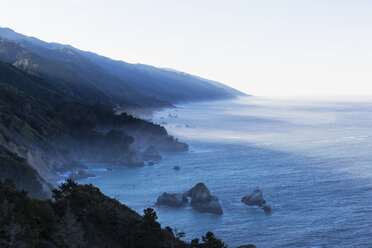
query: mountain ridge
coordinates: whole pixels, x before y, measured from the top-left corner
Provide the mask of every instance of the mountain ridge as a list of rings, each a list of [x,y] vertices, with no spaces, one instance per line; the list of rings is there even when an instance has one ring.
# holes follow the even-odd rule
[[[17,33],[11,29],[7,28],[0,28],[0,38],[16,43],[22,47],[34,53],[59,62],[70,69],[74,69],[81,77],[86,79],[107,95],[111,97],[115,95],[113,93],[122,93],[124,88],[136,91],[142,96],[135,99],[144,98],[143,102],[150,102],[146,105],[152,107],[157,105],[162,106],[191,101],[225,99],[247,94],[236,90],[228,86],[221,87],[221,83],[195,76],[184,72],[179,73],[174,70],[169,70],[142,64],[133,64],[118,60],[113,60],[107,57],[88,51],[83,51],[72,46],[55,43],[49,43],[36,38],[27,36]],[[102,80],[109,82],[107,85],[102,85]],[[141,105],[138,101],[134,103]],[[70,60],[66,61],[67,56]],[[134,101],[128,101],[130,104]],[[80,66],[79,70],[75,69]]]

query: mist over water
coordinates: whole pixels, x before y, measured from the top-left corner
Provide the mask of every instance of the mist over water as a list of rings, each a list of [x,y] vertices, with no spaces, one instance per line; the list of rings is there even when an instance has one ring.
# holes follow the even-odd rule
[[[372,101],[328,100],[275,100],[251,97],[231,101],[209,102],[186,104],[155,113],[151,118],[155,122],[164,125],[170,133],[191,145],[190,151],[182,154],[164,154],[164,159],[153,167],[134,168],[116,167],[109,165],[92,165],[91,171],[99,177],[82,180],[100,187],[105,194],[115,197],[140,213],[147,207],[154,207],[158,214],[160,223],[164,226],[170,226],[186,232],[187,241],[211,230],[231,247],[251,243],[259,247],[369,247],[372,239]],[[225,215],[218,216],[196,212],[189,207],[177,209],[165,207],[158,207],[154,205],[158,196],[165,192],[184,192],[199,182],[204,182],[214,195],[219,197]],[[246,206],[240,200],[249,187],[260,186],[265,198],[272,204],[272,214],[266,214],[260,209]],[[181,171],[174,171],[172,167],[179,164]],[[107,167],[114,167],[112,171],[101,170]]]

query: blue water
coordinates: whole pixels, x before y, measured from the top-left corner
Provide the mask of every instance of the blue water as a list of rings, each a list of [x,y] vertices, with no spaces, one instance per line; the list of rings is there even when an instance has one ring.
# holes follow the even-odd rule
[[[190,152],[178,154],[163,154],[164,159],[157,166],[138,168],[115,167],[110,165],[91,165],[91,171],[99,177],[82,180],[100,187],[103,192],[141,213],[144,208],[151,207],[155,208],[161,224],[186,232],[186,241],[212,230],[220,238],[231,247],[251,243],[259,247],[372,247],[372,101],[321,101],[275,100],[255,98],[245,98],[232,101],[187,104],[158,112],[151,116],[153,121],[164,124],[169,132],[190,145]],[[189,207],[178,209],[154,206],[157,197],[164,192],[183,192],[199,182],[204,182],[215,196],[219,197],[225,215],[219,216],[195,212]],[[261,187],[265,198],[272,204],[272,214],[267,214],[257,208],[247,206],[239,201],[248,188],[255,186]],[[182,169],[176,172],[172,169],[174,165],[179,165]],[[114,168],[107,172],[106,167]]]

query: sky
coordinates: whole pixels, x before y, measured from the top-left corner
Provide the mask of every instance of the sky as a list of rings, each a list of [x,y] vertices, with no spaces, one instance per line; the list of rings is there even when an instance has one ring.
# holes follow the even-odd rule
[[[111,58],[133,63],[139,63],[175,69],[221,82],[250,94],[261,96],[279,95],[284,96],[315,95],[372,95],[372,0],[181,0],[132,0],[0,0],[0,26],[10,28],[20,33],[45,40],[71,45],[83,50],[93,51]]]

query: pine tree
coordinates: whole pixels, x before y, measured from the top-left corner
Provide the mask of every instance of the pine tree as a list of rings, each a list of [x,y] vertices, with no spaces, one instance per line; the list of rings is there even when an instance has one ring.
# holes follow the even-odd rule
[[[56,227],[57,231],[54,236],[54,239],[56,243],[61,245],[61,247],[75,248],[84,247],[85,242],[83,237],[84,233],[80,223],[78,222],[76,217],[70,209],[69,205],[69,203],[65,214],[63,217],[60,223],[58,223]]]
[[[0,243],[1,247],[12,248],[20,247],[23,243],[20,239],[20,237],[24,232],[24,228],[20,225],[14,221],[13,210],[14,206],[10,204],[7,200],[5,200],[1,203],[0,208]]]
[[[137,246],[137,247],[146,248],[158,248],[162,247],[162,243],[164,240],[164,236],[160,225],[157,221],[157,216],[155,211],[151,208],[148,208],[144,210],[143,221],[139,228],[140,236],[138,240],[139,242]]]
[[[227,246],[211,232],[207,232],[207,234],[206,235],[202,237],[202,239],[204,243],[202,246],[202,248],[227,248]]]
[[[227,246],[211,232],[207,232],[205,236],[202,236],[202,239],[203,243],[199,243],[199,239],[197,238],[193,239],[190,244],[191,247],[194,248],[227,248]]]

